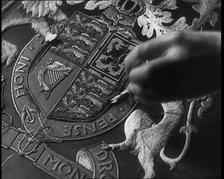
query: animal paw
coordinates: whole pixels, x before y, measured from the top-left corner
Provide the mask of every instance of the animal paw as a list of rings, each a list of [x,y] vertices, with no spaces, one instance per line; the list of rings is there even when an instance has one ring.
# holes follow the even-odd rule
[[[54,40],[57,36],[57,34],[53,34],[49,32],[45,34],[45,41],[49,41],[49,42]]]
[[[150,172],[146,172],[144,178],[142,179],[151,179],[155,177],[155,172],[153,171],[148,171]]]
[[[105,144],[101,144],[100,150],[101,149],[107,151],[109,151],[113,150],[113,147],[110,145]]]

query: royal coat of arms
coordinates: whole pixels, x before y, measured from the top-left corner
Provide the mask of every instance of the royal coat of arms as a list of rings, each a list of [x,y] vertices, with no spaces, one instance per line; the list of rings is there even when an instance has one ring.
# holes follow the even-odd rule
[[[80,12],[76,12],[70,19],[60,26],[54,28],[58,34],[57,39],[50,44],[40,43],[42,36],[35,36],[30,42],[27,49],[22,52],[14,68],[13,73],[14,83],[12,85],[14,102],[18,110],[24,118],[22,119],[24,124],[30,132],[39,124],[53,128],[45,135],[51,138],[57,138],[57,140],[76,139],[86,138],[97,135],[112,128],[121,122],[131,111],[135,104],[129,95],[121,104],[112,105],[109,101],[125,87],[127,77],[124,72],[124,58],[136,45],[138,41],[124,34],[118,32],[110,31],[106,23],[88,16]],[[30,108],[35,108],[39,116],[34,120],[30,119]],[[41,48],[42,52],[39,58],[32,56],[35,52],[40,50]],[[27,77],[27,82],[24,81]],[[27,121],[33,121],[32,123]]]
[[[144,111],[142,107],[126,89],[128,82],[128,77],[125,71],[124,59],[131,50],[140,43],[151,38],[176,31],[201,29],[208,21],[212,27],[218,20],[218,14],[214,10],[220,7],[220,1],[184,0],[179,1],[173,0],[156,1],[152,0],[85,0],[45,1],[9,1],[2,10],[2,14],[6,14],[2,21],[2,33],[11,26],[31,23],[31,27],[37,32],[21,50],[16,45],[5,40],[2,41],[2,63],[6,63],[6,70],[13,64],[10,74],[4,71],[1,82],[2,130],[2,148],[6,151],[13,149],[19,156],[29,160],[38,170],[36,177],[44,178],[66,178],[70,179],[99,178],[150,178],[157,177],[154,165],[157,155],[173,169],[184,157],[189,147],[192,132],[197,132],[196,127],[191,122],[197,118],[202,118],[204,113],[210,109],[214,103],[213,94],[200,98],[159,104],[159,110],[154,113]],[[178,156],[170,159],[165,153],[166,146],[174,130],[181,125],[180,132],[186,134],[185,143],[179,148],[183,149]],[[185,17],[185,12],[178,12],[181,6],[187,7],[197,14],[191,21]],[[3,168],[15,156],[11,154],[2,164]],[[18,6],[12,9],[8,16],[8,9],[17,3]],[[160,122],[155,122],[154,116],[160,118]],[[56,22],[49,25],[47,20]],[[128,151],[110,151],[115,149]],[[19,49],[21,51],[16,59]]]

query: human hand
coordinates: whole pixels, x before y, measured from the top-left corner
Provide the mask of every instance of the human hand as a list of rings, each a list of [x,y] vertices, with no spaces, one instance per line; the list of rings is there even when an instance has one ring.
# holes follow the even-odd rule
[[[188,32],[173,33],[161,36],[147,41],[141,44],[131,51],[125,60],[126,71],[129,75],[129,81],[128,90],[134,94],[135,98],[143,103],[148,103],[152,101],[158,101],[162,102],[205,95],[219,89],[221,85],[221,32],[200,32],[186,31]]]

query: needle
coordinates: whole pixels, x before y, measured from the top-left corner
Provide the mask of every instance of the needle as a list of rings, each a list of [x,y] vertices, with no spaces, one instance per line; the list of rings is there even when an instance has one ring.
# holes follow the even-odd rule
[[[122,99],[123,98],[128,94],[129,94],[129,92],[127,88],[119,94],[115,96],[111,99],[111,102],[112,104],[118,102],[118,100]]]

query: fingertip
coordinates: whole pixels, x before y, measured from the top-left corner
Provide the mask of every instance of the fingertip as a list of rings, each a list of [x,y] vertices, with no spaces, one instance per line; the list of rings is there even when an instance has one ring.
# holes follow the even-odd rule
[[[145,62],[145,60],[142,55],[144,54],[142,50],[142,44],[141,44],[137,46],[126,56],[126,57],[124,61],[125,63],[125,69],[128,74],[129,74],[132,69],[140,65],[144,62]]]
[[[124,60],[125,64],[125,69],[128,74],[129,74],[132,68],[136,66],[137,60],[137,56],[135,52],[136,50],[135,51],[136,46],[125,58]]]
[[[152,67],[150,63],[145,63],[147,64],[143,64],[131,70],[129,74],[129,82],[138,83],[136,84],[144,85],[149,83],[151,76],[151,72],[153,67]]]
[[[142,88],[138,85],[133,83],[129,83],[128,88],[127,86],[128,91],[132,94],[134,94],[134,96],[140,94],[142,92]]]

